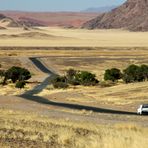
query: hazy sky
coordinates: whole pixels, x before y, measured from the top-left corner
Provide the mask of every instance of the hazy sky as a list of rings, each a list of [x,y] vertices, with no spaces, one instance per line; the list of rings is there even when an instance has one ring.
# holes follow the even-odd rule
[[[0,10],[19,10],[36,11],[80,11],[90,7],[96,7],[107,6],[118,5],[122,4],[125,0],[0,0]]]

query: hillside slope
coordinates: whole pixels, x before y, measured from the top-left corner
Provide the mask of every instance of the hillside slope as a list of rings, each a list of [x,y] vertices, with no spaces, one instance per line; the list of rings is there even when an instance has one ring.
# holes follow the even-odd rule
[[[99,28],[102,29],[116,29],[120,28],[127,29],[133,31],[148,31],[148,0],[127,0],[124,4],[117,8],[112,10],[111,12],[105,13],[104,13],[93,19],[83,24],[82,28],[93,29]]]
[[[0,14],[0,28],[2,29],[6,29],[8,27],[21,27],[22,25],[21,24],[10,17],[7,16],[3,14]]]

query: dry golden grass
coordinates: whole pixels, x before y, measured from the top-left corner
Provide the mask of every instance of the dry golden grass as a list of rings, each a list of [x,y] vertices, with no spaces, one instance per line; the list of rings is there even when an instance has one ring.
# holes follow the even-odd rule
[[[148,82],[140,82],[142,83],[124,84],[118,84],[114,86],[110,87],[103,87],[99,85],[99,86],[88,87],[80,86],[71,87],[67,89],[55,89],[51,87],[53,86],[49,86],[40,93],[37,95],[42,96],[46,96],[51,100],[57,101],[77,103],[90,105],[95,106],[111,106],[117,108],[124,109],[132,111],[136,111],[138,105],[141,104],[147,103],[147,99],[148,93],[147,91],[148,87]],[[132,105],[132,107],[129,106]]]
[[[147,148],[148,142],[147,140],[148,136],[148,128],[141,127],[137,125],[129,123],[118,124],[112,125],[99,125],[92,123],[86,122],[88,123],[81,122],[71,121],[67,119],[56,119],[43,116],[40,116],[36,114],[28,113],[17,111],[10,110],[0,109],[0,147],[9,147],[11,146],[16,148],[21,146],[22,147],[34,147],[39,146],[37,147],[70,148],[68,147],[75,148],[120,148],[138,148],[140,147]]]
[[[40,30],[31,30],[32,32],[37,31],[35,32],[45,33],[54,36],[49,38],[45,37],[38,38],[34,37],[22,37],[18,38],[13,37],[3,38],[0,39],[0,46],[33,46],[37,47],[42,46],[49,46],[54,47],[52,46],[65,47],[69,46],[78,47],[82,46],[87,47],[98,47],[96,46],[103,47],[148,47],[148,41],[147,43],[148,33],[146,32],[130,32],[122,30],[94,30],[74,29],[66,29],[58,28],[50,27],[52,28],[47,28],[43,27],[45,28],[40,28]],[[26,32],[21,29],[15,28],[17,29],[8,28],[7,30],[1,30],[0,35],[3,34],[9,35],[16,34],[18,35]]]
[[[22,94],[26,91],[30,90],[31,88],[32,90],[33,85],[27,84],[24,89],[15,88],[15,84],[10,83],[7,85],[2,86],[4,85],[0,85],[0,95],[3,96],[3,95],[6,96],[10,96]],[[1,83],[1,79],[0,81]]]

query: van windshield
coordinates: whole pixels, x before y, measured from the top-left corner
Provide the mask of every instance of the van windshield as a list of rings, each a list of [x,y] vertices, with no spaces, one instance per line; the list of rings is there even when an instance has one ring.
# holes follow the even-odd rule
[[[141,107],[145,108],[148,108],[148,105],[144,105]]]

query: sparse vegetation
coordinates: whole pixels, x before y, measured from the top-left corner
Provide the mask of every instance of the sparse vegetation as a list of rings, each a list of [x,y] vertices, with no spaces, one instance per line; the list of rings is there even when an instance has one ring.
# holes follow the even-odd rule
[[[73,69],[69,69],[66,74],[66,76],[59,76],[55,78],[52,82],[52,83],[55,89],[56,88],[67,88],[69,84],[72,85],[76,85],[91,86],[97,85],[100,82],[96,79],[96,75],[86,71],[79,71],[79,70],[77,71]]]
[[[122,78],[125,83],[131,83],[138,82],[147,81],[148,79],[148,66],[146,65],[142,65],[140,66],[132,64],[133,65],[129,65],[125,70],[124,68],[123,73],[118,69],[117,68],[107,69],[105,72],[104,76],[104,80],[109,80],[115,82],[115,81],[120,79]]]
[[[146,65],[140,65],[142,66],[134,65],[129,65],[124,71],[123,69],[123,74],[120,69],[114,68],[105,70],[104,76],[104,80],[106,81],[110,81],[115,82],[122,78],[125,83],[140,82],[148,80],[148,66]],[[87,71],[83,71],[71,69],[70,69],[66,72],[66,76],[58,76],[58,77],[54,79],[53,84],[54,87],[57,88],[67,88],[68,86],[68,84],[73,85],[93,86],[97,85],[99,82],[100,81],[96,79],[96,75],[91,73]],[[116,83],[111,83],[101,82],[101,87],[114,86],[112,85]]]

